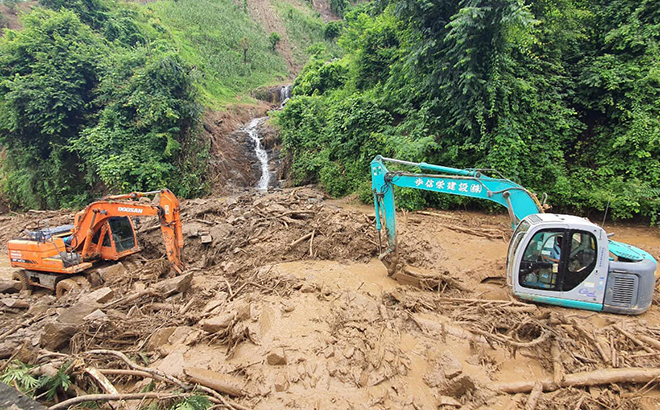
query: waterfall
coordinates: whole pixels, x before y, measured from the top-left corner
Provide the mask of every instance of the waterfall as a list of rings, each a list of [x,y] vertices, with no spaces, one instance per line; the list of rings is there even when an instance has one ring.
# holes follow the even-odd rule
[[[261,164],[262,173],[257,185],[257,189],[263,191],[267,191],[270,180],[270,173],[268,161],[268,155],[262,146],[258,131],[258,126],[266,117],[254,118],[244,129],[254,142],[256,155]]]
[[[292,85],[285,85],[287,86],[283,86],[280,90],[280,102],[284,103],[283,102],[288,99],[291,98],[292,94]]]
[[[292,96],[292,85],[286,85],[281,88],[279,94],[280,108],[281,110],[284,106]]]

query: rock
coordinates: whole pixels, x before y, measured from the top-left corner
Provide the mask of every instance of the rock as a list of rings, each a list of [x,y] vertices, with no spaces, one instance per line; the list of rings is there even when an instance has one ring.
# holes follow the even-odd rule
[[[92,292],[84,296],[82,300],[87,300],[92,301],[98,303],[104,303],[108,302],[114,298],[114,292],[111,288],[107,287],[103,287]]]
[[[207,234],[208,235],[205,235],[201,236],[201,243],[204,244],[209,244],[213,242],[213,238],[212,236]]]
[[[447,396],[440,396],[437,401],[436,406],[440,407],[441,406],[447,406],[460,407],[463,405],[455,399],[451,397]]]
[[[296,307],[294,303],[290,301],[283,300],[282,302],[281,300],[282,307],[282,311],[286,313],[289,313],[295,310]]]
[[[17,346],[17,344],[15,343],[10,343],[5,341],[5,342],[0,343],[0,360],[10,358]]]
[[[276,377],[275,379],[274,386],[276,391],[278,392],[282,392],[287,391],[289,387],[289,383],[287,375],[283,373],[279,373]]]
[[[469,391],[474,390],[476,386],[473,380],[469,376],[465,375],[461,375],[444,383],[444,386],[439,386],[440,391],[444,394],[455,398],[459,398]]]
[[[235,318],[235,313],[229,313],[227,314],[223,314],[207,319],[200,321],[200,324],[203,330],[210,333],[214,333],[227,328],[232,322]]]
[[[29,308],[30,304],[26,301],[21,299],[9,298],[5,298],[0,300],[0,303],[4,304],[7,307],[17,309],[25,309]]]
[[[231,225],[224,223],[220,223],[213,226],[210,230],[210,234],[213,239],[213,246],[215,246],[220,242],[230,237],[233,230]]]
[[[166,328],[161,328],[152,334],[148,341],[146,345],[147,351],[154,351],[160,347],[168,343],[170,337],[176,329],[176,327],[164,327]]]
[[[99,308],[83,318],[83,321],[107,321],[108,319],[107,315],[102,311]]]
[[[440,366],[444,374],[447,379],[451,379],[461,374],[463,370],[463,367],[461,363],[455,355],[448,351],[446,351],[439,359]]]
[[[158,365],[157,369],[165,373],[173,376],[179,378],[184,375],[184,366],[185,360],[181,351],[174,351],[165,357],[162,362]]]
[[[0,280],[0,293],[18,293],[20,290],[21,285],[20,282],[12,280]]]
[[[36,302],[32,304],[27,313],[33,317],[39,314],[46,312],[50,306],[56,299],[53,295],[43,295],[38,298]]]
[[[301,292],[304,293],[312,293],[316,291],[317,289],[317,285],[313,283],[305,282],[300,289]]]
[[[188,222],[182,225],[182,234],[187,237],[192,238],[200,236],[200,232],[204,232],[206,230],[206,226],[198,222]]]
[[[113,282],[118,279],[127,274],[127,270],[121,261],[116,263],[102,268],[97,269],[98,274],[100,275],[105,282]]]
[[[243,388],[245,384],[245,380],[241,378],[209,370],[197,368],[184,368],[184,373],[190,378],[192,382],[197,383],[210,388],[219,392],[227,394],[231,396],[242,396],[246,394]]]
[[[56,350],[68,343],[70,338],[76,333],[76,326],[68,323],[61,323],[56,321],[46,324],[40,338],[39,344],[44,348],[50,350]]]
[[[228,295],[226,292],[220,292],[216,297],[207,303],[202,311],[202,315],[205,315],[212,312],[212,311],[218,307],[222,306],[227,301]]]
[[[97,303],[90,301],[81,300],[72,306],[66,309],[58,316],[57,321],[61,323],[70,324],[79,324],[83,323],[86,316],[93,312],[101,307],[101,305]]]
[[[185,292],[190,286],[192,281],[193,273],[187,273],[189,274],[174,277],[169,279],[164,280],[159,282],[154,285],[154,290],[160,294],[164,297],[168,297],[175,293]]]
[[[268,354],[266,359],[268,364],[273,365],[286,365],[287,361],[285,353],[283,349],[279,348],[272,351]]]

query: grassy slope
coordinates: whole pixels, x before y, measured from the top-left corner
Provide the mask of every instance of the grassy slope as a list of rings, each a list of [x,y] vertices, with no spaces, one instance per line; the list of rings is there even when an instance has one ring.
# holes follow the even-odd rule
[[[231,0],[165,0],[151,3],[144,6],[153,19],[168,29],[175,44],[181,51],[182,56],[197,68],[201,74],[201,82],[205,105],[216,110],[234,102],[249,100],[246,95],[256,87],[286,82],[291,74],[284,59],[271,49],[265,29],[252,19],[243,2]],[[307,59],[307,47],[316,42],[323,42],[324,23],[318,14],[307,6],[299,3],[295,6],[279,0],[271,0],[285,27],[296,62],[302,66]],[[248,63],[244,65],[242,42],[245,37],[248,41],[249,46],[247,58]]]

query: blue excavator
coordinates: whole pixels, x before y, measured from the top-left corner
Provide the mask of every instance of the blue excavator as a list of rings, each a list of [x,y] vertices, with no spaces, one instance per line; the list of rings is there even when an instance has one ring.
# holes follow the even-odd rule
[[[603,228],[585,219],[576,216],[546,213],[547,206],[539,200],[535,194],[492,170],[458,169],[424,163],[416,163],[377,156],[370,164],[376,216],[376,227],[380,236],[383,226],[387,239],[387,248],[381,251],[380,259],[386,265],[389,275],[393,275],[405,268],[398,255],[394,190],[395,186],[489,200],[504,206],[508,211],[514,231],[509,244],[506,267],[507,283],[516,297],[522,300],[566,307],[623,314],[641,314],[649,308],[653,299],[657,262],[649,253],[633,246],[612,240]],[[386,163],[396,164],[397,168],[414,167],[421,172],[393,171],[387,170]]]

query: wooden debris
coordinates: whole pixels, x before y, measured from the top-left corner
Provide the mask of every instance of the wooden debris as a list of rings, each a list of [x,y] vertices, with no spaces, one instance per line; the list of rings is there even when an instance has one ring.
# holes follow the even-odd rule
[[[565,375],[563,387],[578,387],[602,385],[621,383],[645,383],[655,380],[660,379],[660,368],[625,368],[623,369],[600,369],[595,371],[574,373]],[[541,383],[545,392],[553,391],[560,387],[555,384],[551,377],[540,380],[530,380],[518,382],[498,382],[494,383],[489,386],[494,391],[505,393],[526,393],[531,392],[537,383]]]

